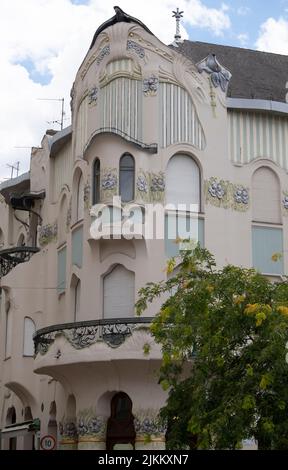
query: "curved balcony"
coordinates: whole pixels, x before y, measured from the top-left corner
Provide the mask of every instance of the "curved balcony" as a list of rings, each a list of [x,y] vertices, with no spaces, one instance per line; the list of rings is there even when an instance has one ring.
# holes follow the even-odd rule
[[[146,363],[146,367],[150,367],[151,361],[158,364],[162,357],[160,345],[153,340],[150,329],[151,317],[136,317],[131,318],[118,318],[95,320],[55,325],[36,331],[33,338],[35,346],[34,373],[44,374],[57,378],[59,374],[72,380],[70,374],[78,374],[83,370],[89,367],[89,371],[94,370],[96,375],[101,373],[105,375],[115,362],[120,366],[131,372],[127,363],[135,365],[138,361]]]
[[[152,321],[152,317],[137,317],[135,318],[127,318],[105,319],[87,321],[54,325],[38,330],[34,335],[35,354],[45,355],[50,347],[55,341],[57,336],[62,336],[76,349],[80,350],[88,347],[100,341],[105,343],[112,348],[116,348],[122,345],[128,337],[130,337],[135,329],[144,328],[149,330],[149,325]]]
[[[22,247],[17,247],[5,249],[0,251],[0,278],[7,275],[11,270],[19,264],[29,261],[33,254],[39,252],[39,248],[35,247],[21,246]]]

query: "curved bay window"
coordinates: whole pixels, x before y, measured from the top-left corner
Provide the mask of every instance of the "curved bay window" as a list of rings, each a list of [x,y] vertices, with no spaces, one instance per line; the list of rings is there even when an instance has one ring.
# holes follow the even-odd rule
[[[120,392],[113,397],[111,401],[111,415],[107,423],[107,433],[106,450],[113,450],[117,444],[126,444],[131,445],[134,450],[135,446],[135,438],[136,436],[134,424],[134,417],[132,413],[132,402],[128,395],[124,392]]]
[[[96,158],[93,164],[93,181],[92,188],[93,186],[92,202],[94,204],[92,205],[97,204],[100,202],[100,160],[97,158]]]
[[[128,202],[133,200],[134,198],[135,171],[135,162],[133,157],[129,154],[125,154],[120,158],[119,185],[119,191],[121,198],[123,202]]]

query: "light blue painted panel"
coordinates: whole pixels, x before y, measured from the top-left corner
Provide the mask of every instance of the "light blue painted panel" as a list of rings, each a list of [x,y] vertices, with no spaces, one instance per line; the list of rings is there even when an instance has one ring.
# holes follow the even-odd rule
[[[66,286],[66,257],[67,259],[66,252],[66,247],[65,247],[58,252],[58,283],[57,281],[58,294],[65,292]]]
[[[283,253],[283,234],[281,228],[273,228],[253,226],[252,229],[252,245],[253,265],[256,269],[265,274],[283,274],[283,257],[276,262],[272,260],[272,256],[277,253]]]
[[[83,255],[83,227],[79,227],[79,228],[74,231],[73,230],[72,239],[72,264],[77,266],[80,268],[82,267]]]
[[[204,220],[194,218],[185,220],[174,214],[170,214],[165,216],[165,251],[167,258],[178,256],[180,251],[179,244],[175,242],[177,238],[196,240],[199,241],[201,246],[204,247]]]

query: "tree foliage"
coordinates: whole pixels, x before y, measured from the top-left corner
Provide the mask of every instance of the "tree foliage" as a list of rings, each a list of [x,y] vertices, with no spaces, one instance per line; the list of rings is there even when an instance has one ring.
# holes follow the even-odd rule
[[[155,298],[164,295],[165,299],[151,326],[152,335],[162,347],[163,357],[160,375],[160,381],[164,389],[169,391],[168,401],[160,414],[169,422],[168,448],[177,449],[193,445],[200,449],[232,449],[239,448],[243,439],[254,437],[258,442],[258,447],[264,449],[288,449],[288,365],[286,361],[286,344],[288,340],[288,282],[274,283],[252,269],[246,269],[229,265],[217,270],[214,258],[208,251],[197,246],[194,250],[183,252],[179,271],[165,282],[147,284],[139,293],[139,299],[136,305],[138,314],[142,313]],[[176,262],[172,259],[168,264],[168,272],[172,273]]]

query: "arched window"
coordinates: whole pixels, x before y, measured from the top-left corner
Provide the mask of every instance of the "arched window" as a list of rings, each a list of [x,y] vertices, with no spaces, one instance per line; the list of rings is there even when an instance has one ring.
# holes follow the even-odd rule
[[[58,426],[56,417],[57,413],[57,409],[55,401],[52,401],[50,405],[49,416],[48,427],[47,432],[48,430],[47,434],[53,436],[56,442],[56,445],[54,449],[55,451],[57,448],[57,442]]]
[[[16,423],[16,411],[14,406],[13,406],[8,409],[6,417],[6,426],[8,426]],[[9,439],[9,450],[17,450],[17,437],[12,437],[10,438]]]
[[[9,308],[6,313],[6,329],[5,348],[5,358],[7,358],[11,357],[12,351],[12,313]]]
[[[77,440],[77,429],[76,422],[77,424],[76,413],[76,403],[75,396],[73,395],[69,395],[67,402],[66,409],[66,428],[68,432],[71,439],[73,439]]]
[[[135,162],[133,157],[129,154],[124,154],[120,160],[120,176],[119,181],[120,195],[123,202],[128,202],[134,200],[134,191],[135,169]]]
[[[277,176],[273,170],[267,167],[261,167],[255,171],[252,181],[252,198],[253,222],[260,222],[281,224],[281,197],[279,181]]]
[[[271,275],[279,275],[283,274],[283,233],[281,213],[281,195],[279,179],[274,171],[264,166],[257,169],[253,175],[252,182],[252,256],[253,266],[264,274]],[[278,256],[279,252],[281,256]]]
[[[17,247],[20,247],[25,246],[25,238],[24,234],[20,234],[20,235],[17,242]]]
[[[135,292],[135,278],[134,273],[128,270],[123,265],[116,265],[109,274],[104,277],[103,286],[104,318],[121,318],[134,316]]]
[[[100,160],[97,158],[96,158],[93,165],[93,185],[92,183],[93,191],[92,202],[94,206],[94,204],[98,204],[100,201]]]
[[[76,221],[78,221],[84,218],[84,179],[82,173],[81,174],[79,177],[77,188],[77,198],[76,205],[77,203],[76,214]]]
[[[77,279],[74,290],[74,320],[75,322],[79,320],[80,306],[81,288],[81,283],[80,279]]]
[[[167,204],[172,204],[176,205],[181,204],[185,204],[187,207],[186,211],[195,212],[200,212],[200,173],[199,168],[195,161],[189,156],[181,154],[177,154],[170,159],[168,163],[166,175],[166,200]]]
[[[111,401],[111,414],[108,420],[107,425],[107,439],[106,446],[107,450],[113,450],[115,445],[120,444],[131,444],[132,450],[135,445],[135,438],[136,436],[134,424],[134,417],[132,413],[132,402],[129,396],[123,392],[115,394]]]
[[[58,230],[59,236],[58,234],[59,239],[59,243],[60,245],[64,243],[66,239],[67,231],[67,218],[68,206],[67,197],[65,193],[61,201],[60,205],[59,214],[58,226]]]
[[[36,327],[34,322],[31,318],[27,317],[25,317],[24,322],[24,333],[23,350],[23,354],[24,356],[33,357],[34,355],[34,347],[33,336],[36,330]]]
[[[0,227],[0,248],[1,250],[4,245],[4,235],[2,230]]]

